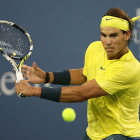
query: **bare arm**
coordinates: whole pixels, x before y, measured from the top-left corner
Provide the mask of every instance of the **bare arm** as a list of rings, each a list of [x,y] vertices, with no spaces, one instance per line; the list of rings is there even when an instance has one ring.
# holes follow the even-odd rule
[[[107,95],[108,93],[103,90],[98,84],[95,79],[90,81],[89,81],[85,83],[80,86],[74,86],[66,87],[62,87],[60,99],[60,102],[81,102],[89,99],[92,98],[103,96]],[[18,85],[16,82],[16,87],[15,87],[17,94],[22,93],[27,96],[35,96],[40,97],[41,95],[41,87],[34,87],[29,84],[26,80],[21,80],[21,81]]]
[[[79,68],[81,69],[71,69],[69,70],[71,78],[71,80],[70,84],[73,85],[80,85],[86,82],[87,80],[85,76],[83,74],[83,68]],[[53,72],[49,72],[50,79],[49,83],[53,83],[54,79],[54,77]]]
[[[83,68],[79,69],[70,69],[69,72],[70,70],[71,79],[71,83],[69,84],[78,85],[82,85],[80,86],[74,86],[66,87],[62,87],[60,99],[61,102],[79,102],[84,101],[88,99],[107,95],[107,94],[98,84],[95,79],[92,80],[87,82],[87,80],[85,76],[83,74]],[[41,95],[41,87],[34,87],[30,85],[27,81],[23,80],[19,83],[21,84],[16,84],[16,87],[15,87],[17,94],[20,93],[22,93],[26,95],[27,96],[36,96],[40,97]],[[44,74],[45,72],[40,69],[34,64],[34,66],[33,68],[25,66],[28,68],[26,73],[31,69],[32,71],[28,74],[30,77],[32,72],[33,74],[33,76],[39,76],[40,79],[44,79],[45,74]],[[52,72],[49,72],[50,77],[50,81],[48,82],[52,83],[54,79],[54,76]],[[36,81],[38,81],[37,79]]]
[[[86,82],[87,80],[87,79],[83,74],[83,68],[79,69],[71,69],[69,70],[71,75],[71,85],[80,85]]]
[[[22,72],[24,77],[28,79],[29,82],[35,83],[37,84],[44,83],[46,78],[46,72],[39,68],[35,63],[35,61],[32,66],[32,67],[25,65],[22,66]],[[86,78],[83,74],[83,68],[79,68],[81,69],[72,69],[68,70],[70,71],[71,79],[71,83],[69,84],[77,85],[84,84],[82,83],[86,82]],[[54,75],[53,72],[49,72],[49,76],[50,78],[49,83],[53,83],[54,79]]]
[[[61,102],[81,102],[89,99],[92,98],[103,96],[107,95],[108,93],[101,88],[98,84],[95,79],[90,81],[89,81],[80,86],[66,87],[62,87],[62,89],[60,99]]]

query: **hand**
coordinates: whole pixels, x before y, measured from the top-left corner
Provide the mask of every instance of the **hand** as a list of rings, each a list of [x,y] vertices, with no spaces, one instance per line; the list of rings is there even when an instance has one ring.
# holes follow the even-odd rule
[[[40,97],[41,93],[41,87],[34,87],[29,84],[27,80],[21,80],[20,83],[15,83],[15,89],[18,96],[20,93],[21,93],[25,95],[27,97],[36,96]]]
[[[32,87],[28,82],[27,80],[21,80],[20,83],[15,83],[15,89],[18,95],[21,93],[25,95],[26,96],[33,96],[32,91]]]
[[[35,62],[34,62],[32,66],[32,67],[25,65],[22,66],[22,69],[23,77],[27,78],[29,82],[35,83],[36,84],[44,83],[45,81],[46,76],[46,72],[45,72],[37,66]]]

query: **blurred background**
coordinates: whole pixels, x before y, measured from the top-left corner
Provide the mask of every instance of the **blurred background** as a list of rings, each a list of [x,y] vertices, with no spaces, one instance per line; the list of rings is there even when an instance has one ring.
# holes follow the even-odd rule
[[[100,40],[100,20],[107,10],[113,7],[119,7],[129,14],[132,17],[140,15],[140,0],[135,0],[131,1],[127,0],[89,0],[0,0],[0,20],[6,20],[14,22],[21,26],[29,32],[32,38],[34,46],[33,53],[26,63],[26,64],[31,65],[35,61],[39,67],[46,71],[60,71],[66,69],[83,67],[84,63],[84,57],[86,49],[91,42]],[[0,54],[0,140],[81,140],[87,126],[87,119],[86,115],[87,107],[87,102],[77,103],[57,103],[33,97],[31,98],[19,98],[16,96],[14,88],[15,76],[11,66]],[[130,45],[130,49],[138,60],[140,60],[140,20],[135,23],[134,38]],[[75,109],[77,116],[75,121],[71,123],[64,122],[61,116],[62,110],[67,107]],[[41,86],[48,86],[46,85],[38,85]]]

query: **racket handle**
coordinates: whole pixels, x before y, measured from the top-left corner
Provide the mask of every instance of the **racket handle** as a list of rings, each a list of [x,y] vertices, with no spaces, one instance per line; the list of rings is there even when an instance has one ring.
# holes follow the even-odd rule
[[[16,71],[16,83],[19,83],[21,79],[22,81],[23,79],[23,77],[21,72],[20,71]]]
[[[24,79],[23,78],[21,71],[16,71],[16,83],[17,83],[21,82],[19,81]],[[19,92],[18,97],[25,97],[25,95],[21,93],[20,94]]]

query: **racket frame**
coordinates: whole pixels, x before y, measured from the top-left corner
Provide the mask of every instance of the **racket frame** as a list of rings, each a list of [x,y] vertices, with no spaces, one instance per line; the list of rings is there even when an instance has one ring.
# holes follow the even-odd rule
[[[21,71],[22,66],[24,63],[29,57],[32,53],[33,47],[33,43],[29,33],[23,29],[23,28],[16,24],[15,23],[4,20],[0,20],[0,24],[3,23],[3,24],[7,24],[16,28],[22,32],[24,35],[25,33],[25,35],[29,41],[30,45],[30,48],[28,54],[24,57],[22,58],[10,55],[7,54],[3,52],[2,48],[0,48],[0,51],[1,53],[5,58],[6,59],[10,62],[14,69],[16,73],[16,82],[19,83],[23,78]],[[25,97],[25,94],[24,96],[21,92],[18,96],[23,97]],[[16,63],[15,60],[21,60],[19,64]]]

